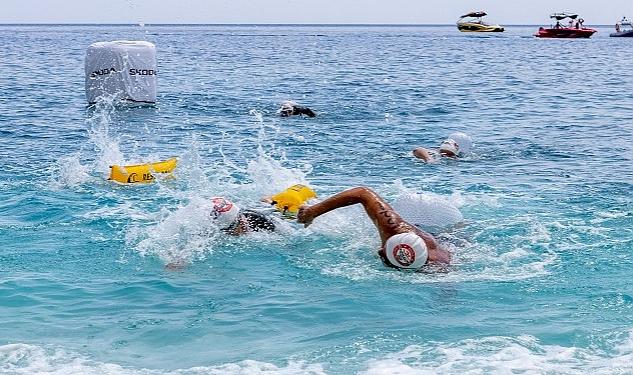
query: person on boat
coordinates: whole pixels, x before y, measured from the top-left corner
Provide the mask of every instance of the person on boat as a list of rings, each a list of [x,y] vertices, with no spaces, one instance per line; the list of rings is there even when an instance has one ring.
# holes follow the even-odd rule
[[[282,107],[278,110],[278,114],[282,117],[288,117],[298,115],[305,115],[308,117],[316,117],[316,113],[311,109],[300,105],[295,102],[291,101],[284,101],[281,106]]]
[[[619,22],[618,21],[615,25],[615,30],[618,34],[621,30],[621,23]]]
[[[580,20],[579,18],[576,24],[576,29],[583,29],[584,27],[584,19],[580,18]]]
[[[432,150],[422,147],[418,147],[413,150],[413,155],[417,158],[429,163],[434,163],[438,161],[440,157],[457,158],[469,152],[470,148],[472,145],[472,139],[467,134],[460,132],[449,134],[449,137],[442,142],[437,150]]]
[[[428,264],[450,264],[451,254],[439,244],[432,235],[407,222],[387,203],[376,193],[367,187],[356,187],[339,193],[311,206],[303,206],[298,210],[297,221],[307,227],[318,217],[326,213],[339,208],[357,204],[362,204],[368,216],[373,222],[381,238],[381,247],[377,253],[385,265],[401,269],[411,269],[418,270]]]

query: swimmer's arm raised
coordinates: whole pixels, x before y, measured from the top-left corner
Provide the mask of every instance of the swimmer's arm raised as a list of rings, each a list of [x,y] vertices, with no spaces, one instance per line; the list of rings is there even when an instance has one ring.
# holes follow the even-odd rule
[[[413,232],[419,235],[426,243],[429,253],[429,262],[446,263],[450,263],[450,253],[446,250],[439,247],[433,236],[419,229],[403,220],[397,212],[379,196],[373,191],[365,187],[357,187],[337,194],[319,203],[309,206],[302,206],[298,212],[297,221],[308,226],[315,218],[335,209],[359,203],[363,205],[368,215],[374,223],[380,235],[383,247],[388,238],[396,234],[409,232]]]
[[[337,194],[323,201],[311,206],[303,206],[299,211],[297,219],[299,223],[303,223],[306,227],[316,218],[326,213],[335,209],[360,203],[364,206],[365,210],[374,223],[379,232],[383,242],[392,235],[406,231],[412,230],[411,226],[404,221],[380,196],[370,189],[363,187],[356,187]]]

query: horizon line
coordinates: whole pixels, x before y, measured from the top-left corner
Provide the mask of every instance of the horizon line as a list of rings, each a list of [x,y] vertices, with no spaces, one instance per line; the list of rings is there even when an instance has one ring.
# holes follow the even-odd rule
[[[453,26],[457,23],[436,23],[420,24],[398,23],[145,23],[141,26],[137,23],[44,23],[34,22],[32,23],[0,23],[0,26],[136,26],[140,27],[152,26],[353,26],[394,26],[399,27],[430,26],[434,27],[449,26]],[[502,24],[502,26],[541,26],[544,24]],[[614,26],[611,24],[588,24],[594,26]]]

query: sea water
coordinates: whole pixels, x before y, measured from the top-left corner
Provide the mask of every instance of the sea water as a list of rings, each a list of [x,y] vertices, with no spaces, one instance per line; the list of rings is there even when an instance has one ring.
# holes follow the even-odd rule
[[[589,40],[538,40],[531,36],[537,27],[510,27],[504,35],[460,35],[454,27],[218,26],[146,26],[0,26],[0,334],[0,374],[392,374],[513,373],[532,374],[633,373],[633,284],[632,141],[633,86],[631,40],[608,38],[608,27]],[[454,262],[448,269],[414,273],[385,268],[375,254],[380,243],[375,229],[359,206],[338,210],[317,219],[307,230],[287,220],[278,233],[228,237],[210,227],[206,207],[211,196],[227,196],[243,207],[264,209],[259,199],[295,183],[310,183],[321,199],[352,186],[367,185],[390,201],[405,192],[438,194],[459,207],[465,219],[462,225],[434,233],[453,252]],[[85,106],[83,60],[86,47],[93,42],[122,39],[147,40],[157,44],[160,100],[155,107]],[[107,181],[109,165],[161,160],[174,156],[180,159],[174,177],[143,186],[124,186]],[[473,152],[465,158],[424,165],[410,155],[414,146],[436,147],[451,131],[466,131],[474,140]],[[317,118],[279,118],[275,111],[283,100],[294,100],[319,112]],[[164,266],[177,259],[187,265],[175,273]]]

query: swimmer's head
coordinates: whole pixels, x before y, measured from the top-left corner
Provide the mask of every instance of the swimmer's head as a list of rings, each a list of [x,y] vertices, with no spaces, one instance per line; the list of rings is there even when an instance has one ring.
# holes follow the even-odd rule
[[[228,229],[237,223],[240,211],[239,207],[227,199],[220,197],[215,197],[211,200],[213,206],[211,212],[211,217],[217,224],[220,229]]]
[[[293,115],[295,111],[295,109],[298,105],[296,102],[292,101],[286,101],[282,102],[281,107],[278,111],[278,115],[279,114],[284,117]]]
[[[472,138],[468,135],[466,133],[460,132],[455,132],[450,134],[448,138],[451,139],[457,143],[459,150],[460,154],[467,154],[470,150],[472,146]]]
[[[448,138],[450,139],[445,139],[441,144],[439,148],[439,151],[441,155],[449,157],[455,157],[459,155],[460,151],[460,149],[458,143],[452,139]]]
[[[387,240],[385,244],[385,253],[388,260],[393,266],[404,269],[418,269],[425,265],[428,258],[428,250],[426,245],[422,238],[416,234],[411,232],[395,234]]]

